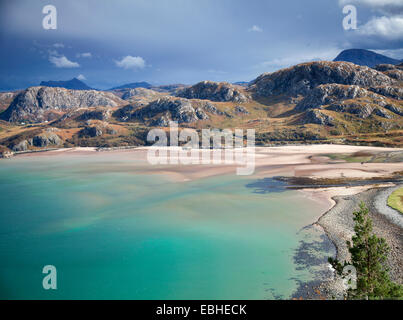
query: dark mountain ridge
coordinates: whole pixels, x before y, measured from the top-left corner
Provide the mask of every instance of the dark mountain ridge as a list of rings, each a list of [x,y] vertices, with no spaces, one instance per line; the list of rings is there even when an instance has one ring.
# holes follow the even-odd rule
[[[341,52],[333,61],[339,61],[350,62],[358,65],[371,67],[372,68],[379,64],[391,64],[395,65],[403,62],[400,60],[394,59],[381,54],[375,53],[375,52],[363,49],[349,49]]]
[[[39,86],[54,87],[59,87],[67,89],[78,90],[95,90],[84,83],[84,82],[76,78],[73,78],[73,79],[65,81],[42,81]]]

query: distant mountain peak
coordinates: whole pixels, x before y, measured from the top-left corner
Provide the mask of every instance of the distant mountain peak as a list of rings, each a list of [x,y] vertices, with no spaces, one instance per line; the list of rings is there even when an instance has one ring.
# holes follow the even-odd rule
[[[137,82],[126,84],[116,87],[109,89],[110,90],[128,89],[142,88],[149,89],[153,86],[152,85],[148,83],[143,81],[144,82]]]
[[[68,89],[79,90],[90,90],[94,89],[92,88],[87,85],[82,81],[76,78],[73,78],[73,79],[65,81],[42,81],[39,86],[54,87],[59,87]]]
[[[395,59],[386,56],[369,50],[361,49],[349,49],[341,52],[333,61],[339,61],[350,62],[358,65],[371,67],[372,68],[379,64],[391,64],[395,65],[400,63],[402,61]]]

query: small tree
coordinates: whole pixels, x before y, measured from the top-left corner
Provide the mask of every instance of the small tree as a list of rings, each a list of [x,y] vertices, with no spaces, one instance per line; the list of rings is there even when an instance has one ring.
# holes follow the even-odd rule
[[[390,250],[385,240],[372,233],[372,220],[368,217],[369,211],[365,204],[361,202],[359,211],[353,213],[355,224],[354,230],[355,234],[352,238],[352,243],[347,240],[347,245],[351,254],[351,264],[345,261],[342,265],[338,260],[331,258],[328,259],[330,264],[334,267],[336,273],[344,277],[348,275],[345,270],[354,267],[356,274],[356,288],[350,288],[347,292],[347,299],[398,299],[403,297],[403,287],[392,282],[389,277],[386,261]]]

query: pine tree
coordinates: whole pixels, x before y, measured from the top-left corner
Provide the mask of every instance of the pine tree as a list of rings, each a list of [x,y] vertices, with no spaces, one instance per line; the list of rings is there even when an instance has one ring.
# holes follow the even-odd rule
[[[394,283],[390,280],[386,261],[390,250],[384,238],[378,238],[373,232],[372,221],[369,217],[369,211],[365,204],[361,202],[359,211],[353,213],[355,224],[354,230],[355,234],[352,238],[352,242],[346,241],[351,255],[351,262],[345,262],[342,264],[333,258],[329,258],[329,262],[334,268],[338,274],[344,277],[349,276],[345,271],[347,266],[351,266],[355,268],[356,272],[356,288],[350,288],[347,292],[347,299],[403,299],[403,286]]]

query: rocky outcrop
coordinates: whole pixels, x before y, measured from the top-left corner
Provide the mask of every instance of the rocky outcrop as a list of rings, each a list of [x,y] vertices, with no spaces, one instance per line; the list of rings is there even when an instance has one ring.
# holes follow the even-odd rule
[[[373,87],[369,88],[369,90],[375,93],[398,100],[403,100],[403,87],[395,86],[376,86],[378,87]]]
[[[324,85],[320,85],[310,91],[306,97],[298,103],[295,110],[298,111],[304,111],[308,109],[312,109],[319,108],[325,105],[344,100],[350,99],[361,98],[366,97],[374,99],[383,100],[384,98],[376,94],[358,86],[354,85],[326,84]]]
[[[336,62],[321,61],[317,62],[304,63],[290,68],[280,70],[276,72],[263,74],[253,81],[249,89],[256,97],[269,97],[275,95],[290,95],[294,96],[301,95],[305,96],[313,89],[322,84],[333,84],[354,85],[362,87],[371,87],[383,85],[392,85],[395,81],[386,75],[376,70],[346,62]]]
[[[208,115],[200,107],[194,108],[189,100],[185,99],[173,99],[166,97],[152,102],[146,106],[136,110],[131,117],[145,121],[151,120],[151,125],[162,126],[167,126],[170,120],[176,121],[179,123],[191,123],[200,120],[204,120],[208,119]]]
[[[63,113],[69,110],[78,108],[100,106],[114,107],[121,103],[125,102],[111,93],[92,90],[70,90],[61,88],[41,87],[31,87],[18,94],[5,112],[1,114],[2,119],[13,122],[21,121],[30,122],[39,122],[53,120],[56,113]]]
[[[398,115],[403,116],[403,108],[397,106],[392,104],[388,104],[384,106],[384,108]]]
[[[317,124],[321,125],[334,126],[334,118],[326,114],[319,110],[308,110],[303,114],[302,121],[303,124]]]
[[[247,109],[240,105],[236,105],[238,106],[235,106],[234,110],[236,114],[241,115],[245,115],[249,114],[249,111]]]
[[[0,92],[0,112],[8,108],[14,98],[18,93],[16,92]]]
[[[99,126],[87,126],[80,131],[79,134],[80,137],[97,137],[103,135],[103,128],[102,128]]]
[[[25,151],[28,150],[29,145],[33,144],[32,143],[32,139],[28,140],[23,140],[11,146],[12,151],[17,152]]]
[[[380,64],[375,67],[375,69],[382,72],[386,75],[394,79],[401,81],[403,81],[403,68],[401,65],[385,64]]]
[[[47,147],[51,145],[52,145],[56,146],[61,144],[63,142],[62,141],[58,135],[52,132],[45,132],[45,133],[35,136],[32,140],[32,145],[36,147]]]
[[[390,119],[394,118],[395,117],[391,114],[382,109],[378,108],[376,108],[373,113],[374,114],[378,116],[383,118]]]
[[[397,68],[399,68],[396,65],[392,64],[379,64],[373,68],[378,71],[383,72],[396,69]]]
[[[346,112],[355,115],[360,118],[362,119],[366,119],[367,118],[371,115],[375,108],[371,105],[369,104],[346,101],[347,102],[336,103],[331,105],[326,109],[338,112]]]
[[[144,88],[135,88],[133,89],[129,89],[125,90],[122,96],[122,99],[125,100],[130,100],[135,97],[138,97],[148,99],[155,99],[160,96],[161,96],[161,93],[157,92],[156,91]]]
[[[224,115],[224,113],[216,108],[212,103],[208,102],[206,102],[203,106],[204,109],[208,112],[215,115],[220,115],[220,116]]]
[[[182,89],[178,92],[177,96],[189,99],[196,99],[209,100],[219,102],[246,102],[248,99],[246,95],[242,91],[242,90],[231,84],[224,82],[203,81],[197,84],[187,88]]]
[[[145,105],[141,105],[141,106],[131,104],[120,108],[113,113],[113,116],[117,118],[120,121],[124,122],[132,120],[132,116],[135,110],[142,106],[146,106]]]
[[[4,159],[11,158],[14,154],[14,152],[13,152],[9,149],[5,147],[0,145],[0,158],[6,158]]]
[[[97,120],[106,121],[110,119],[111,115],[111,110],[107,108],[101,108],[103,109],[89,110],[88,110],[84,112],[78,117],[77,116],[77,120]]]
[[[36,135],[29,135],[21,139],[22,138],[11,140],[13,141],[7,144],[10,149],[15,152],[19,152],[26,151],[31,147],[35,147],[42,148],[52,146],[60,146],[63,141],[55,132],[57,129],[48,129]]]

